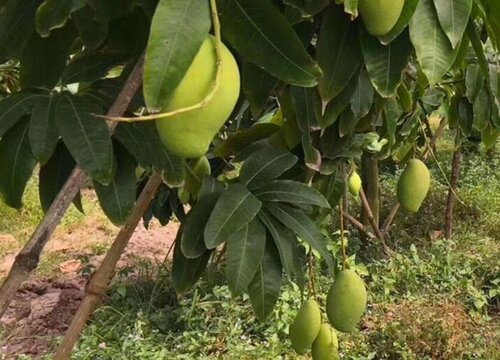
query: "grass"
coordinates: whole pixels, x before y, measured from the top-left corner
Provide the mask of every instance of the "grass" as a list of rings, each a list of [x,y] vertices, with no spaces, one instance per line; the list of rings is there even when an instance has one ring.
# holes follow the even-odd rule
[[[369,308],[359,330],[352,334],[339,334],[341,358],[352,360],[385,359],[478,359],[491,360],[500,359],[500,250],[498,243],[500,237],[500,152],[481,157],[470,149],[464,155],[462,174],[458,194],[466,206],[456,203],[454,238],[449,242],[442,239],[447,182],[434,162],[429,162],[433,179],[433,187],[421,211],[416,215],[400,214],[388,240],[398,255],[386,259],[375,246],[359,252],[360,240],[355,232],[349,234],[351,260],[361,269],[369,291]],[[274,312],[266,322],[258,322],[246,297],[232,297],[224,281],[221,271],[210,272],[185,296],[178,298],[172,289],[169,268],[145,263],[138,268],[139,274],[133,281],[123,273],[116,278],[106,303],[96,311],[73,355],[72,359],[228,359],[300,359],[291,349],[287,338],[288,328],[300,304],[299,292],[295,284],[287,282]],[[388,212],[393,201],[396,181],[400,170],[383,169],[381,179],[383,190],[383,215]],[[450,171],[449,165],[452,154],[451,136],[447,135],[439,145],[439,159],[447,175]],[[317,290],[322,304],[332,280],[329,275],[317,268]],[[95,251],[104,251],[105,247],[96,246]]]

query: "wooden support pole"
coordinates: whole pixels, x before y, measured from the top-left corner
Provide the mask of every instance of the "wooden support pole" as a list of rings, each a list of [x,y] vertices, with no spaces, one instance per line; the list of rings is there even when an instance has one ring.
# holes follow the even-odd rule
[[[86,294],[73,318],[69,327],[54,357],[54,360],[60,360],[69,359],[71,354],[72,350],[92,313],[94,309],[99,303],[114,273],[115,267],[139,222],[157,191],[162,182],[161,176],[155,172],[150,178],[140,195],[133,210],[126,223],[122,226],[111,247],[100,266],[94,273],[86,287]]]
[[[27,278],[30,272],[38,266],[40,255],[42,251],[66,212],[68,208],[86,180],[86,176],[83,170],[77,166],[72,172],[29,240],[16,257],[15,261],[0,289],[0,317],[4,314],[19,288]],[[119,95],[107,113],[111,116],[119,116],[124,114],[133,98],[141,86],[142,80],[143,57],[136,64]],[[110,123],[109,126],[111,133],[114,129],[117,123]]]

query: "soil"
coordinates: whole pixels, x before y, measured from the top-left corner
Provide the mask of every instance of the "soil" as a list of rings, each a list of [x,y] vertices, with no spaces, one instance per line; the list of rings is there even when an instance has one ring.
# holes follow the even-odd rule
[[[102,225],[102,220],[89,218],[78,230],[56,235],[47,246],[44,255],[63,254],[68,260],[54,265],[58,271],[53,271],[53,276],[45,277],[35,274],[21,287],[9,308],[0,320],[0,329],[3,328],[0,340],[0,359],[16,359],[22,354],[31,356],[36,359],[53,350],[56,344],[56,338],[62,336],[67,328],[84,295],[84,289],[89,277],[83,270],[98,267],[104,257],[104,254],[95,254],[95,246],[107,248],[111,243],[119,229]],[[117,266],[117,271],[124,268],[132,269],[129,276],[133,276],[134,265],[146,261],[153,262],[163,262],[172,245],[178,228],[178,223],[172,222],[163,227],[152,221],[148,231],[142,223],[138,226]],[[0,279],[6,275],[12,264],[19,248],[0,259]]]

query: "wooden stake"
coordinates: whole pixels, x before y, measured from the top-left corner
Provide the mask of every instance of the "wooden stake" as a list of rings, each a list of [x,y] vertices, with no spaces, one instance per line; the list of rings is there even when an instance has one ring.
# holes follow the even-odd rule
[[[38,266],[41,252],[57,227],[68,208],[86,180],[86,176],[83,170],[79,167],[75,167],[68,179],[54,200],[33,234],[30,239],[16,257],[15,261],[11,269],[0,290],[0,317],[4,314],[19,288],[27,278],[30,272]],[[142,83],[142,79],[143,59],[141,58],[136,64],[119,95],[108,112],[109,115],[115,116],[124,114],[133,98],[140,87]],[[116,123],[108,123],[111,133],[116,126]]]
[[[86,294],[73,318],[69,327],[54,357],[54,360],[60,360],[69,359],[71,352],[87,322],[92,312],[100,301],[113,275],[115,267],[140,220],[147,209],[157,190],[162,182],[161,175],[155,172],[151,177],[141,193],[131,214],[116,237],[111,247],[100,266],[95,272],[86,287]]]

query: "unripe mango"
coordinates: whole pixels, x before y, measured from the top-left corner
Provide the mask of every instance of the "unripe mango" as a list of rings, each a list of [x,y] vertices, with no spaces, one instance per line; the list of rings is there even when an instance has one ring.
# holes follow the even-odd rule
[[[240,90],[240,76],[237,64],[233,56],[227,48],[222,43],[222,70],[218,89],[209,103],[203,108],[156,120],[156,124],[160,138],[168,152],[186,158],[198,158],[206,153],[212,140],[232,112],[238,99]],[[204,42],[183,78],[162,110],[163,113],[170,112],[197,104],[204,100],[213,88],[217,67],[217,58],[215,50],[215,39],[210,35]]]
[[[336,275],[334,282],[328,293],[326,308],[329,321],[332,326],[337,330],[343,332],[349,332],[353,331],[365,311],[367,302],[367,294],[364,282],[353,270],[345,269]]]
[[[398,200],[402,207],[404,209],[409,212],[417,212],[424,200],[429,190],[431,178],[429,170],[423,162],[417,159],[411,159],[408,163],[399,180],[397,186],[397,194]]]
[[[339,360],[338,347],[338,341],[337,336],[334,330],[327,324],[322,324],[319,332],[312,346],[312,360]]]
[[[184,187],[190,194],[197,195],[202,185],[203,177],[211,174],[211,169],[210,164],[206,156],[202,156],[199,158],[188,161],[188,167],[186,170],[185,182]]]
[[[351,175],[348,182],[348,188],[350,193],[355,196],[359,194],[361,188],[362,182],[362,181],[359,175],[355,170]]]
[[[290,327],[289,335],[292,346],[298,354],[303,354],[311,347],[319,332],[321,324],[321,312],[317,302],[313,299],[309,299],[302,305],[294,321]]]
[[[368,33],[374,36],[382,36],[388,33],[396,24],[402,12],[404,6],[405,0],[358,0],[358,10],[362,18]]]

